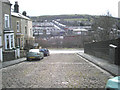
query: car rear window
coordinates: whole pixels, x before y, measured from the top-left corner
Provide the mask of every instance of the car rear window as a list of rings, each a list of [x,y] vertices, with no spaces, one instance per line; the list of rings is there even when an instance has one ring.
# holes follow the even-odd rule
[[[32,49],[30,50],[28,51],[30,52],[39,52],[39,49]]]

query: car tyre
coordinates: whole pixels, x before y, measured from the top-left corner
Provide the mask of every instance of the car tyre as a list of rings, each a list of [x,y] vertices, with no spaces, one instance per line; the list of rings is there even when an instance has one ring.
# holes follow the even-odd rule
[[[27,58],[27,61],[29,61],[29,58]]]

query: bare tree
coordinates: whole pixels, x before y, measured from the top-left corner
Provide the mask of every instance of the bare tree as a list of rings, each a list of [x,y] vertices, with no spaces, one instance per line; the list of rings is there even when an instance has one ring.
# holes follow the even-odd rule
[[[97,41],[109,40],[110,38],[109,33],[110,35],[111,30],[116,23],[115,19],[113,18],[109,12],[107,12],[107,15],[104,15],[100,16],[94,20],[94,22],[92,26],[92,28],[94,32],[94,37],[95,35],[94,39],[97,39]]]

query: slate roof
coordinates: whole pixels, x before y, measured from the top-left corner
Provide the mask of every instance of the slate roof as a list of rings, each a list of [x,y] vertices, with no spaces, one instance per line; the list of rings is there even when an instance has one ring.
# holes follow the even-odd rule
[[[81,32],[85,32],[89,30],[85,29],[73,29],[73,31],[79,32],[80,31]]]
[[[11,12],[11,15],[16,17],[21,18],[28,20],[29,20],[31,19],[27,17],[21,14],[22,13]]]
[[[0,0],[2,2],[9,4],[11,4],[9,0]]]

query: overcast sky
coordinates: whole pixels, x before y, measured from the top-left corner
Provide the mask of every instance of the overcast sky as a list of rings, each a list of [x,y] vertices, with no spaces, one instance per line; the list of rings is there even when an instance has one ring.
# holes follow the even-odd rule
[[[18,2],[20,8],[19,9],[22,14],[22,11],[26,11],[28,16],[34,16],[49,15],[53,15],[70,14],[83,14],[98,15],[102,15],[106,14],[107,10],[108,11],[113,15],[111,16],[118,17],[118,3],[120,0],[9,0],[14,6],[15,1],[19,1]],[[13,9],[13,6],[12,7]]]

